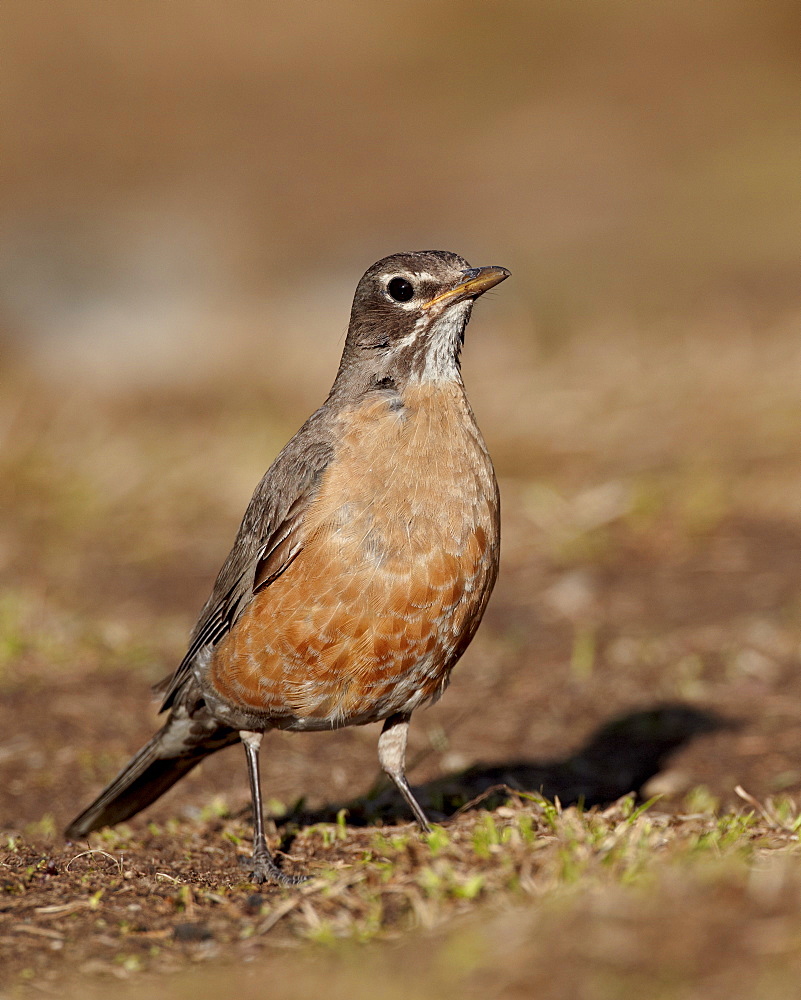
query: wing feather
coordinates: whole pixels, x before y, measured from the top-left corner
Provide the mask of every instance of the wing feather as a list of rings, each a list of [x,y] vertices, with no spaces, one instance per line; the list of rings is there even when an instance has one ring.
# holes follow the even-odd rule
[[[187,652],[174,674],[157,685],[156,690],[164,695],[161,712],[171,708],[178,694],[191,675],[194,663],[201,652],[219,643],[228,633],[249,603],[255,592],[268,586],[286,570],[302,549],[305,542],[303,526],[305,512],[319,491],[323,474],[333,455],[329,421],[322,421],[319,409],[284,448],[258,485],[248,506],[231,551],[221,569],[212,592],[191,635]]]

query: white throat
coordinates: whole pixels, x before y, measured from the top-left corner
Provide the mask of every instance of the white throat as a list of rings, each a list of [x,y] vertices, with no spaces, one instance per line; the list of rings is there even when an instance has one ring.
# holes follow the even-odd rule
[[[395,346],[399,348],[407,346],[417,341],[420,336],[424,336],[428,342],[423,366],[412,374],[412,381],[426,382],[437,381],[461,381],[459,366],[459,356],[462,336],[470,314],[472,301],[465,301],[445,309],[432,323],[429,316],[420,317],[410,333]]]

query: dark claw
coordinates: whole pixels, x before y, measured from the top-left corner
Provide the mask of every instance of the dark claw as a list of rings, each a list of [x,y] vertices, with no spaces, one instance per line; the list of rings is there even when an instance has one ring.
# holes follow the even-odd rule
[[[297,875],[288,875],[281,870],[270,856],[255,853],[251,858],[241,858],[240,863],[250,869],[248,878],[256,884],[271,883],[288,887],[298,886],[310,880],[309,876]]]

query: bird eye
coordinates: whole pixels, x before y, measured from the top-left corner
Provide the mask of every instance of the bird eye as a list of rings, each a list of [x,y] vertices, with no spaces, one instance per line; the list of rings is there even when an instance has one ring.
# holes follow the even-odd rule
[[[414,287],[410,282],[400,277],[395,277],[390,280],[387,287],[390,296],[398,302],[407,302],[414,296]]]

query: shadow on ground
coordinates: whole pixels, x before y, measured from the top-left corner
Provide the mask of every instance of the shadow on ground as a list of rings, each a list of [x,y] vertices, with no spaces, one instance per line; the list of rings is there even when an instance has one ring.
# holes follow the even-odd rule
[[[565,758],[546,761],[516,760],[494,765],[479,763],[461,771],[416,787],[415,793],[431,818],[438,822],[470,807],[495,808],[512,791],[540,794],[550,801],[558,801],[565,806],[580,804],[588,807],[608,804],[631,792],[639,794],[646,783],[663,769],[672,755],[699,737],[719,730],[736,728],[738,723],[709,711],[680,704],[667,704],[614,717],[595,731],[583,747]],[[310,811],[304,809],[302,803],[287,815],[282,822],[303,825],[335,821],[342,808],[346,810],[349,826],[366,826],[381,820],[385,822],[408,821],[408,807],[383,779],[365,796]]]

